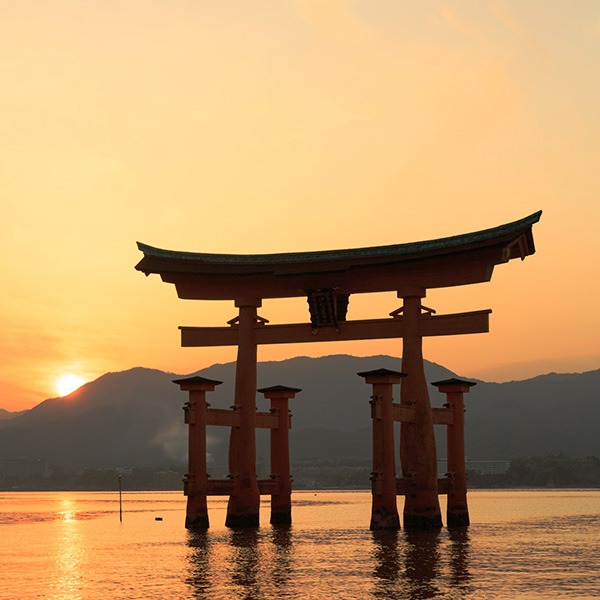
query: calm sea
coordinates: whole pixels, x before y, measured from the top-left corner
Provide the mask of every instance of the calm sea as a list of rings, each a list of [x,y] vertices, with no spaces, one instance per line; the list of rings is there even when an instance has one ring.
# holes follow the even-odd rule
[[[374,534],[368,530],[371,495],[367,492],[295,492],[293,512],[294,524],[290,529],[274,529],[268,523],[268,502],[263,503],[260,530],[232,531],[224,527],[226,498],[212,500],[210,510],[211,528],[207,533],[191,534],[183,528],[185,503],[181,492],[123,492],[123,519],[120,523],[118,493],[74,492],[0,493],[0,598],[9,600],[50,599],[60,600],[145,599],[423,599],[427,598],[494,599],[600,598],[600,490],[509,491],[471,491],[469,497],[472,526],[464,531]]]

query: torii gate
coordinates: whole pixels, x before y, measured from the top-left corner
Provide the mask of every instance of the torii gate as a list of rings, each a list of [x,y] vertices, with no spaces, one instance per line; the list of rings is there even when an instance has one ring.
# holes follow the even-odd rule
[[[179,298],[203,300],[233,300],[240,313],[224,327],[181,327],[182,346],[238,346],[234,406],[239,416],[230,438],[230,472],[231,484],[226,525],[231,526],[258,526],[260,495],[255,462],[256,392],[257,345],[264,344],[403,338],[401,406],[410,409],[412,417],[401,422],[400,457],[404,478],[410,477],[410,490],[399,491],[405,494],[404,527],[435,528],[442,526],[438,496],[437,464],[432,413],[423,366],[422,337],[489,332],[489,310],[439,316],[421,304],[427,289],[490,282],[494,266],[535,253],[532,228],[541,217],[541,210],[523,219],[487,230],[429,241],[376,247],[329,251],[257,255],[234,255],[181,252],[159,249],[137,242],[144,256],[135,268],[147,274],[158,273],[164,282],[175,284]],[[347,321],[346,316],[350,294],[395,291],[404,304],[385,319]],[[264,298],[307,297],[311,323],[271,325],[256,313]]]

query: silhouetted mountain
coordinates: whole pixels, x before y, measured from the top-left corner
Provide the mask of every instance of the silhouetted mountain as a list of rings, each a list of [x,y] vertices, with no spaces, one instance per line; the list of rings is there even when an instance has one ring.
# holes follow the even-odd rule
[[[0,408],[0,420],[6,420],[14,418],[27,412],[27,410],[21,411],[8,411],[4,409]]]
[[[552,373],[527,380],[502,383],[480,383],[465,396],[467,409],[466,444],[469,457],[475,459],[506,458],[564,453],[573,457],[600,456],[600,436],[597,431],[600,424],[600,370],[577,374],[560,374]]]
[[[319,358],[299,357],[283,361],[261,362],[258,366],[258,388],[279,384],[303,389],[289,404],[293,415],[293,428],[297,430],[313,427],[321,427],[345,431],[353,431],[359,428],[370,427],[370,408],[368,403],[372,390],[357,373],[381,367],[401,371],[401,360],[390,356],[355,357],[348,355],[333,355]],[[215,365],[200,372],[204,376],[223,381],[207,399],[215,407],[228,408],[232,403],[235,374],[235,363]],[[428,381],[436,381],[457,375],[437,364],[426,361],[425,369]],[[260,410],[268,410],[268,402],[258,393],[257,404]]]
[[[66,397],[49,399],[17,417],[0,421],[0,461],[21,456],[39,458],[74,467],[143,466],[186,462],[187,433],[181,408],[187,397],[171,380],[182,376],[151,369],[136,368],[128,371],[107,374],[85,385]],[[573,456],[600,455],[600,438],[597,434],[600,412],[599,394],[600,374],[600,370],[581,374],[547,375],[524,381],[496,384],[480,382],[465,397],[467,454],[470,459],[508,459],[523,455],[566,453]],[[290,440],[293,460],[320,457],[331,459],[370,458],[371,451],[369,398],[372,390],[356,372],[382,367],[401,370],[400,360],[389,356],[359,357],[337,355],[319,358],[300,357],[284,361],[259,363],[257,388],[278,384],[303,388],[290,405],[294,417]],[[216,364],[197,373],[225,382],[206,397],[213,407],[228,408],[233,402],[235,364]],[[210,457],[217,464],[226,464],[228,432],[225,428],[211,427],[208,436]],[[436,364],[426,362],[427,381],[435,381],[457,375]],[[257,435],[258,456],[268,457],[268,432],[261,429]],[[437,426],[439,456],[445,456],[445,427]],[[433,405],[440,406],[445,397],[432,387],[430,393]],[[259,410],[268,410],[268,402],[258,393],[257,404]]]

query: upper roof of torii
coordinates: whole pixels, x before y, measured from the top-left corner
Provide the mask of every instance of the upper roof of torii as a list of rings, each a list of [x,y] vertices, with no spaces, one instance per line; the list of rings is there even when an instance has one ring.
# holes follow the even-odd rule
[[[135,268],[147,274],[156,273],[166,282],[175,284],[179,297],[189,299],[231,300],[241,297],[269,298],[305,296],[308,290],[331,289],[340,294],[391,291],[407,286],[434,288],[468,284],[489,281],[495,265],[518,257],[522,259],[535,252],[531,226],[540,220],[540,211],[520,220],[482,231],[426,241],[374,247],[326,251],[247,255],[195,253],[165,250],[138,243],[138,247],[145,255]]]

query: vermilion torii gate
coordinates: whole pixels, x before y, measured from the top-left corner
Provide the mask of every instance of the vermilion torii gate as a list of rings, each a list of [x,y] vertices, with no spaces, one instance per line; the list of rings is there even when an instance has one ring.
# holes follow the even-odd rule
[[[489,332],[489,310],[439,316],[421,304],[427,289],[490,282],[494,266],[535,253],[531,227],[540,219],[541,211],[518,221],[487,230],[435,240],[387,246],[331,251],[258,255],[230,255],[181,252],[160,249],[137,243],[145,257],[135,266],[140,272],[159,274],[164,282],[175,284],[179,298],[205,300],[233,300],[240,313],[224,327],[181,327],[182,346],[238,346],[234,400],[235,424],[231,418],[230,465],[231,483],[226,525],[231,526],[258,526],[260,494],[256,473],[255,427],[259,418],[255,405],[257,374],[257,345],[264,344],[403,338],[400,407],[411,411],[410,419],[401,419],[400,458],[405,485],[398,490],[405,495],[404,527],[441,527],[441,518],[438,497],[437,462],[433,427],[434,421],[424,373],[422,345],[423,337]],[[404,304],[390,318],[350,321],[346,317],[350,294],[395,291]],[[256,313],[263,299],[294,297],[307,297],[311,323],[271,325]],[[180,382],[182,388],[191,391],[195,385]],[[188,501],[188,519],[194,520]],[[272,485],[265,493],[277,494]]]

